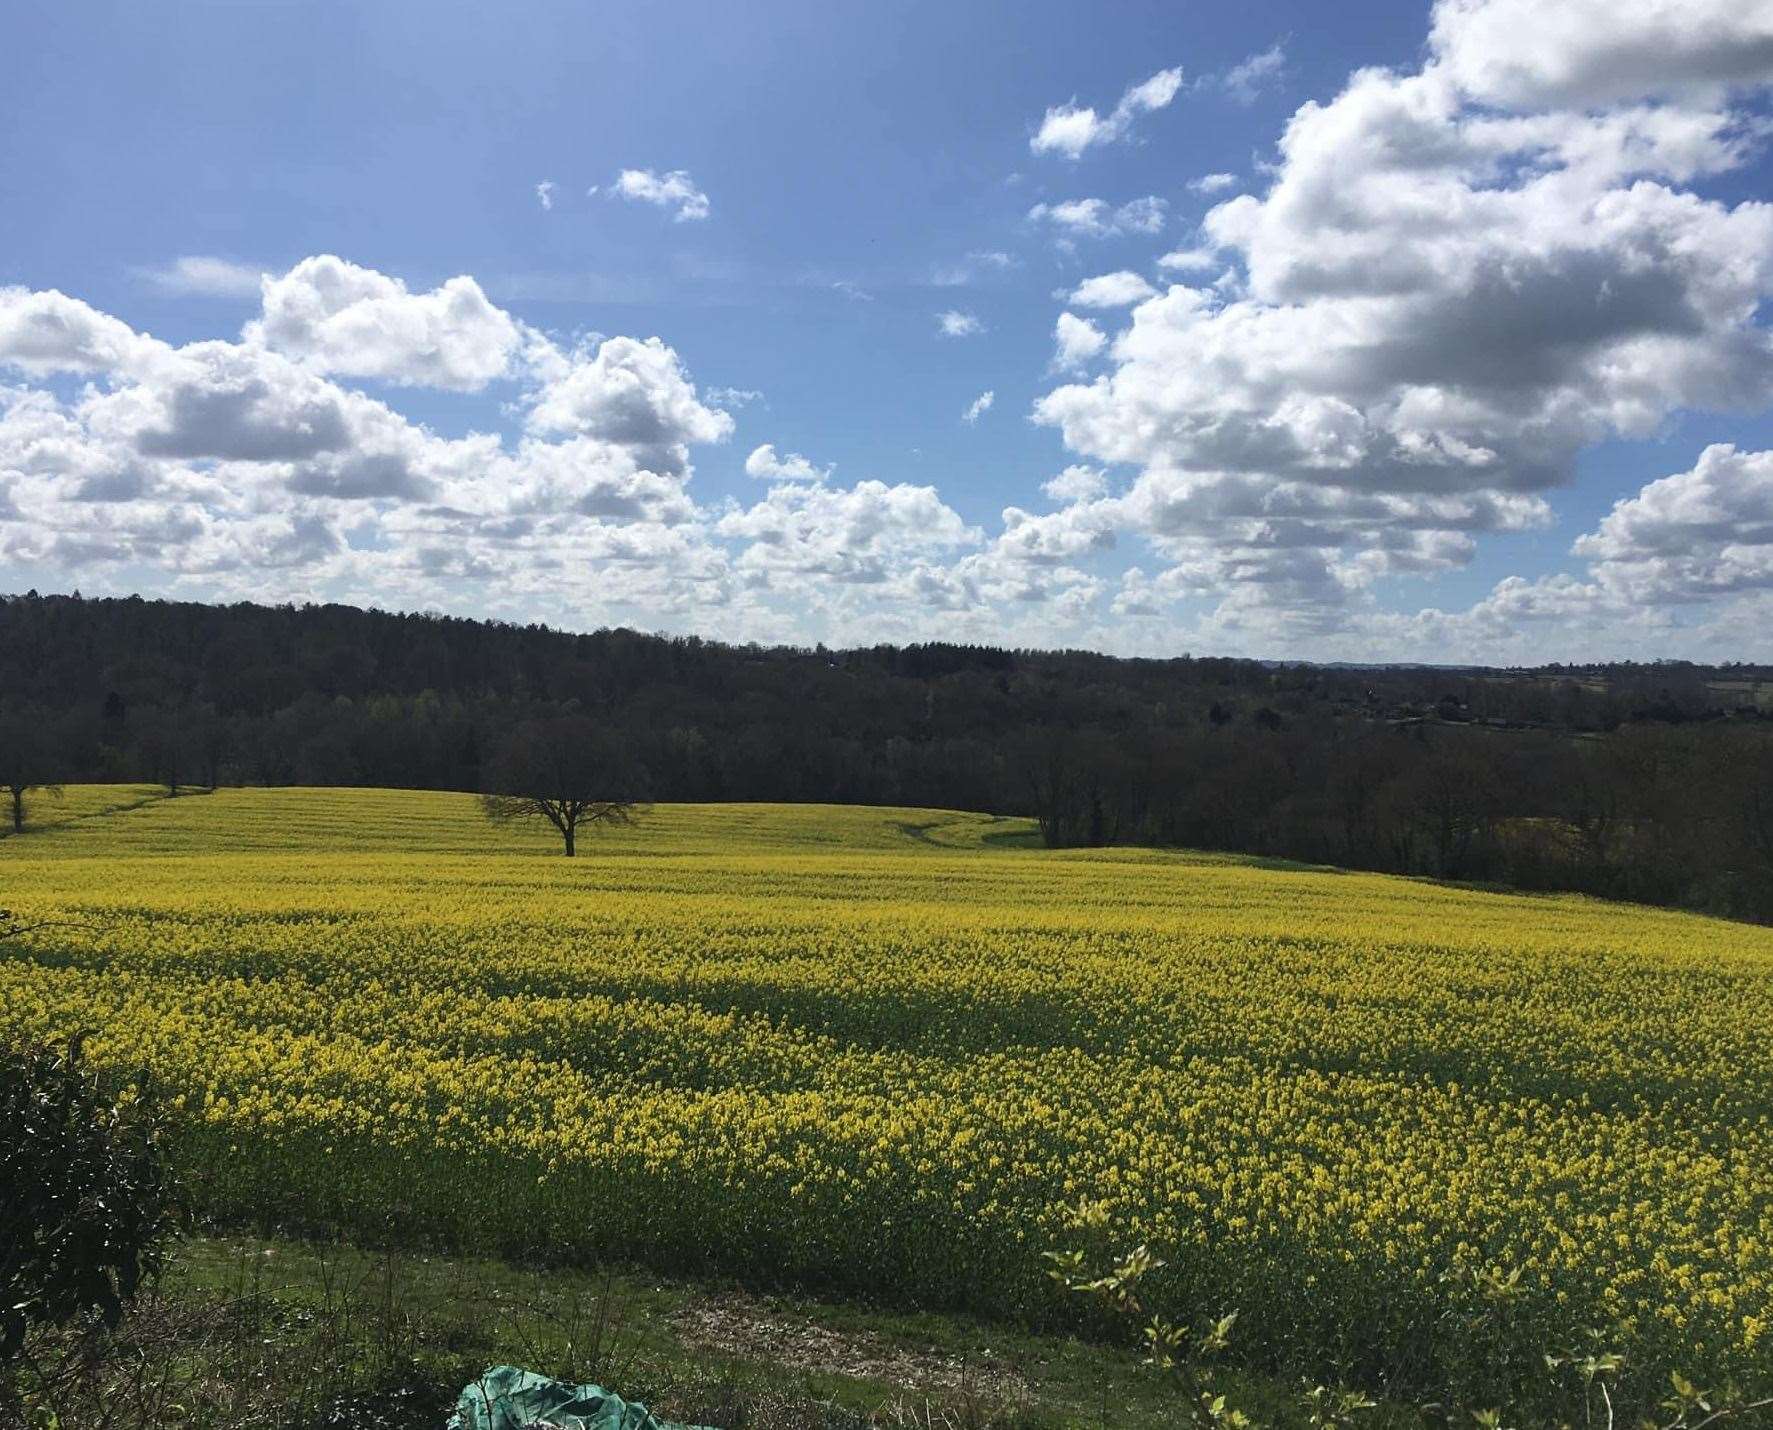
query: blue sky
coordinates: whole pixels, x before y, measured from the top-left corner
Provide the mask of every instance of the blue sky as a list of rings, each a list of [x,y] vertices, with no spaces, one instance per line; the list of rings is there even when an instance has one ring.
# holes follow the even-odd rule
[[[1773,21],[1763,3],[1646,3],[1626,21],[1598,1],[1448,0],[1441,5],[862,5],[75,4],[14,9],[0,25],[13,71],[0,91],[0,281],[13,305],[0,319],[0,586],[350,601],[745,638],[852,641],[954,637],[1142,651],[1498,660],[1675,654],[1768,659],[1773,530],[1769,356],[1761,306],[1773,282],[1764,121]],[[343,402],[336,441],[236,440],[286,378],[308,413]],[[157,340],[126,359],[43,347],[89,322]],[[165,429],[169,411],[215,418],[223,391],[254,406],[232,438]],[[459,321],[422,300],[461,276],[483,306]],[[418,345],[486,346],[440,380]],[[1057,359],[1055,323],[1069,311],[1093,352]],[[1125,274],[1115,302],[1092,306],[1080,284]],[[400,474],[368,485],[339,464],[363,458]],[[348,264],[344,285],[303,262],[329,254]],[[647,407],[647,432],[611,414],[630,399]],[[670,361],[609,347],[657,337]]]

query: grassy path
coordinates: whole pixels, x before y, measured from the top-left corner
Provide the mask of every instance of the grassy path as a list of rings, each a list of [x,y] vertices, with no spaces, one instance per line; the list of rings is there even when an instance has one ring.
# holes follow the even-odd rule
[[[949,1427],[953,1430],[1166,1430],[1178,1422],[1175,1400],[1132,1353],[1064,1338],[1028,1335],[969,1319],[746,1293],[727,1283],[669,1279],[639,1270],[598,1272],[520,1268],[506,1263],[269,1238],[213,1235],[182,1245],[164,1283],[158,1313],[162,1325],[191,1328],[180,1343],[161,1346],[194,1386],[246,1372],[265,1401],[335,1414],[348,1405],[356,1423],[382,1430],[436,1430],[460,1387],[489,1365],[509,1362],[607,1386],[669,1417],[750,1430],[883,1430],[887,1427]],[[1220,1378],[1231,1399],[1270,1426],[1303,1426],[1305,1417],[1289,1387],[1230,1371]],[[1404,1418],[1386,1412],[1365,1422],[1366,1430],[1386,1430]]]

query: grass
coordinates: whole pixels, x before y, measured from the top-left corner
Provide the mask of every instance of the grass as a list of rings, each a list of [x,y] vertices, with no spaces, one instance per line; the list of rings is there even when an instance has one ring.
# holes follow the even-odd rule
[[[747,1292],[733,1284],[664,1278],[634,1268],[600,1271],[523,1268],[499,1261],[417,1254],[395,1243],[379,1249],[277,1238],[210,1235],[186,1241],[130,1334],[154,1348],[188,1424],[232,1425],[256,1418],[302,1426],[347,1422],[361,1430],[438,1430],[460,1388],[491,1364],[512,1363],[607,1386],[669,1418],[748,1430],[882,1430],[895,1426],[977,1430],[1168,1430],[1178,1421],[1174,1395],[1130,1352],[963,1318]],[[1220,1378],[1232,1398],[1269,1426],[1303,1425],[1297,1397],[1280,1384],[1233,1371]],[[1394,1408],[1365,1422],[1373,1430],[1411,1419]]]
[[[138,809],[168,797],[165,786],[144,784],[69,785],[59,792],[41,789],[28,790],[24,798],[24,834],[36,834],[77,823]],[[0,838],[14,837],[8,800],[4,820],[0,822]]]

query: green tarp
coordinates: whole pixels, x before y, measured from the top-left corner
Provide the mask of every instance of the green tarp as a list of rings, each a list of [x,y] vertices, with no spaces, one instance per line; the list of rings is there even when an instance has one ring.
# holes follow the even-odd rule
[[[594,1384],[575,1385],[508,1365],[494,1367],[463,1389],[447,1430],[526,1430],[530,1427],[548,1426],[563,1430],[711,1430],[659,1420],[638,1402],[628,1402]]]

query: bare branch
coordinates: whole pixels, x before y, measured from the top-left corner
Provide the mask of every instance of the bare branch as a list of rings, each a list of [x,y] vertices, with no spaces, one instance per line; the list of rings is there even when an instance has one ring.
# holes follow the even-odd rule
[[[586,717],[574,715],[524,723],[510,733],[488,773],[488,792],[482,796],[482,807],[488,818],[500,823],[529,818],[545,818],[562,836],[564,853],[570,857],[576,853],[576,834],[581,827],[632,824],[644,807],[641,794],[645,776],[619,741]]]

